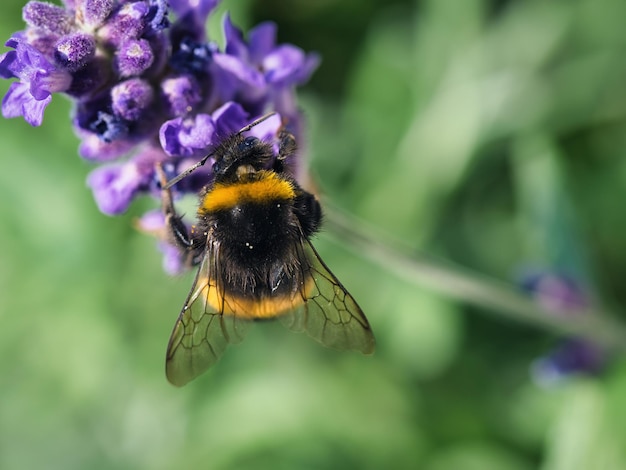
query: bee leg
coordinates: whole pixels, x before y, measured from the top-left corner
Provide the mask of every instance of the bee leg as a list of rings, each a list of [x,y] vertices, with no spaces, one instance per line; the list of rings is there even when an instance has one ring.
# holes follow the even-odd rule
[[[278,158],[283,160],[295,154],[297,147],[296,141],[294,135],[290,132],[284,127],[282,127],[279,134],[279,153]]]
[[[290,157],[294,155],[297,149],[296,141],[294,135],[283,126],[279,133],[279,152],[273,166],[273,170],[278,173],[281,173],[285,170],[286,160]]]
[[[173,201],[170,187],[168,185],[167,178],[163,169],[161,163],[156,163],[156,171],[160,181],[161,187],[162,210],[165,217],[165,221],[170,237],[175,244],[185,252],[189,251],[192,247],[193,243],[186,226],[182,220],[182,217],[177,215]]]

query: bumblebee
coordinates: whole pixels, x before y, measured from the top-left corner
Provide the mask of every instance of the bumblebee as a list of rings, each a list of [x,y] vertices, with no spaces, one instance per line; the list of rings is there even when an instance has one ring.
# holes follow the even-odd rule
[[[296,151],[295,137],[284,129],[280,131],[278,155],[274,154],[273,146],[252,136],[244,136],[252,127],[271,115],[267,115],[222,140],[212,153],[195,165],[168,182],[162,169],[157,167],[161,180],[163,209],[169,238],[179,247],[189,265],[199,267],[191,290],[173,329],[166,353],[166,376],[173,385],[181,386],[200,375],[216,362],[229,344],[241,341],[251,321],[281,318],[291,330],[307,332],[314,339],[331,348],[355,350],[367,354],[374,352],[375,341],[368,321],[357,303],[319,257],[310,239],[319,230],[322,216],[320,204],[315,196],[301,188],[287,170],[286,159]],[[196,225],[189,231],[175,209],[170,188],[206,162],[213,157],[213,181],[201,190]]]

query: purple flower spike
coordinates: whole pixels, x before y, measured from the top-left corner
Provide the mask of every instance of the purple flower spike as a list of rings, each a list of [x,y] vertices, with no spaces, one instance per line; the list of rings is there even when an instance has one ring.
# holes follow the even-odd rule
[[[54,55],[57,64],[73,73],[81,68],[95,55],[96,45],[94,37],[83,33],[76,33],[78,34],[69,35],[62,38],[57,42]]]
[[[140,118],[144,112],[152,102],[154,93],[150,84],[143,79],[133,78],[125,81],[117,85],[111,90],[112,108],[115,114],[128,121],[134,121]]]
[[[125,211],[134,198],[142,194],[159,199],[162,193],[154,166],[160,162],[169,180],[195,164],[225,138],[268,112],[277,113],[246,132],[277,147],[277,134],[284,124],[300,139],[301,117],[295,101],[295,87],[307,79],[317,65],[318,57],[291,45],[276,43],[276,26],[272,23],[261,24],[245,36],[225,17],[225,48],[207,39],[206,20],[220,0],[61,0],[60,5],[32,0],[23,8],[26,29],[14,35],[6,44],[11,49],[0,56],[0,78],[14,79],[2,102],[2,114],[6,117],[22,116],[32,125],[40,125],[53,93],[63,93],[73,101],[72,124],[80,140],[79,153],[85,159],[97,164],[116,162],[96,169],[89,176],[88,183],[102,212],[112,215]],[[195,194],[212,181],[212,167],[208,164],[204,171],[197,171],[180,181],[173,189],[176,195]],[[182,271],[181,257],[176,247],[166,243],[162,219],[159,230],[149,230],[161,239],[165,267],[168,272]],[[298,154],[284,168],[296,176]]]
[[[148,41],[144,39],[138,40],[131,40],[124,43],[120,48],[116,55],[116,61],[118,72],[121,77],[126,77],[137,76],[150,67],[154,59],[152,50]]]

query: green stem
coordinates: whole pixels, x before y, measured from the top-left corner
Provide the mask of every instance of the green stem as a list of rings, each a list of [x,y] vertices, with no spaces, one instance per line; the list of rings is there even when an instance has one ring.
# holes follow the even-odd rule
[[[335,235],[344,245],[358,254],[367,258],[412,283],[462,302],[480,307],[499,315],[565,336],[585,337],[610,351],[626,352],[626,328],[611,315],[591,307],[566,313],[552,311],[542,306],[532,298],[507,283],[495,280],[445,261],[421,255],[415,255],[407,245],[340,211],[325,200],[325,220],[331,234]]]

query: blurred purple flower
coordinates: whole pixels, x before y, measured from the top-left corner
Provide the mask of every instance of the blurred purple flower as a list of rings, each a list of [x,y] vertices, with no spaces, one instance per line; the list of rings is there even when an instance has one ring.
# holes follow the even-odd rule
[[[532,366],[532,376],[539,385],[552,385],[573,374],[595,374],[601,371],[608,357],[600,347],[585,339],[579,338],[568,338],[559,345],[552,351],[535,361]],[[568,275],[539,270],[532,270],[525,273],[521,278],[520,283],[523,289],[533,296],[538,303],[548,311],[561,316],[586,314],[583,312],[589,307],[590,301],[587,293],[582,289],[581,284]]]
[[[588,307],[589,303],[588,296],[581,288],[579,283],[567,275],[538,270],[526,272],[522,275],[520,284],[524,290],[530,293],[536,300],[541,305],[547,310],[555,313],[568,314],[580,311]]]
[[[564,379],[570,376],[578,374],[596,374],[601,372],[606,364],[607,356],[603,350],[591,342],[576,338],[566,340],[547,355],[536,360],[532,365],[531,370],[534,381],[543,386],[551,386],[557,384]]]

